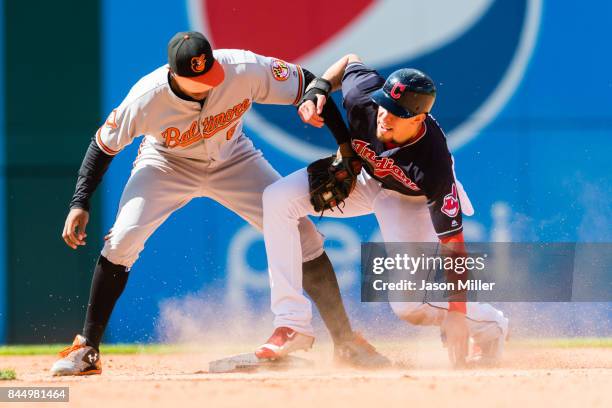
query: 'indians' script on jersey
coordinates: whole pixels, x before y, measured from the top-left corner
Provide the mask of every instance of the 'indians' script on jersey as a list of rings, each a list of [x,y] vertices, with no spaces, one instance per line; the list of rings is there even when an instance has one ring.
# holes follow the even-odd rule
[[[369,143],[358,139],[353,139],[352,144],[353,148],[357,154],[366,160],[372,167],[375,177],[384,178],[387,176],[391,176],[408,188],[415,191],[420,191],[419,187],[406,175],[400,167],[395,164],[393,159],[386,157],[377,157],[375,152],[372,149],[368,148]]]

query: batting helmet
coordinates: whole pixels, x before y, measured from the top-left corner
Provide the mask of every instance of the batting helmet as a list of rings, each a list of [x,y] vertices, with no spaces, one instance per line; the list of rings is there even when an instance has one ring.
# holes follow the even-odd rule
[[[419,70],[407,68],[403,68],[392,73],[387,79],[382,88],[372,93],[371,97],[374,102],[396,116],[403,118],[408,118],[423,113],[428,113],[431,109],[434,103],[436,95],[436,88],[431,78]]]

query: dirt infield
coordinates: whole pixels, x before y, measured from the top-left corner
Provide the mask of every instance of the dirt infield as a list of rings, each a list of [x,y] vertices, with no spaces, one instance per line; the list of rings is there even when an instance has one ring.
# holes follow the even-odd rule
[[[500,368],[459,370],[449,369],[443,350],[436,344],[419,342],[380,346],[381,351],[401,364],[401,368],[379,371],[360,371],[335,367],[331,361],[331,345],[318,344],[315,351],[299,355],[314,361],[313,368],[300,370],[231,374],[210,374],[206,372],[209,361],[234,353],[244,352],[245,348],[208,346],[206,350],[191,350],[169,354],[103,355],[103,372],[102,376],[59,378],[50,377],[47,372],[56,357],[52,356],[0,356],[0,366],[15,368],[18,380],[1,382],[0,386],[68,386],[70,390],[70,406],[118,408],[132,406],[166,407],[176,406],[229,407],[268,407],[280,404],[291,408],[339,406],[351,407],[442,406],[505,406],[520,407],[567,406],[612,407],[612,348],[568,348],[509,345],[505,362]],[[19,407],[36,406],[20,402]],[[69,406],[61,403],[53,406]]]

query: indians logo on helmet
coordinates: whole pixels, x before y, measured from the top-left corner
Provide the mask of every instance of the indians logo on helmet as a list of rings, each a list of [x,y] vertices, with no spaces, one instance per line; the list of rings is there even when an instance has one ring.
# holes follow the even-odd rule
[[[239,48],[301,64],[316,75],[321,75],[327,67],[344,55],[354,53],[385,77],[398,68],[410,67],[422,70],[435,80],[438,93],[432,112],[446,130],[450,148],[456,150],[478,135],[479,131],[498,114],[518,86],[535,44],[539,25],[542,0],[525,0],[509,1],[475,0],[454,1],[434,0],[427,2],[426,14],[420,0],[337,0],[333,3],[334,13],[320,13],[321,8],[329,7],[328,2],[317,0],[318,6],[305,9],[297,14],[293,8],[281,7],[273,0],[252,1],[235,0],[230,8],[211,0],[187,0],[191,27],[209,36],[215,48]],[[305,128],[291,108],[256,105],[246,122],[259,136],[278,148],[306,162],[320,158],[332,151],[335,143],[332,137],[321,137],[320,130]],[[268,30],[253,30],[253,21],[273,26],[280,35],[271,37]],[[391,24],[399,15],[411,24]]]
[[[401,96],[406,87],[407,86],[398,82],[393,87],[390,93],[391,97],[394,99],[399,99]]]

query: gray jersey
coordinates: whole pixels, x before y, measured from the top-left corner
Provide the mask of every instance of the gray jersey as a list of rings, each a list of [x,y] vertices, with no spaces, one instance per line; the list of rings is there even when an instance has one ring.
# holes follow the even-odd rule
[[[272,104],[297,104],[302,96],[304,77],[300,67],[275,58],[261,56],[249,51],[222,49],[214,51],[215,58],[224,67],[225,81],[211,90],[203,106],[196,102],[184,100],[174,94],[168,82],[168,65],[162,66],[138,81],[120,105],[112,111],[105,123],[97,132],[96,139],[99,147],[108,155],[115,155],[140,135],[144,135],[143,148],[152,148],[164,155],[207,161],[224,161],[231,157],[238,138],[243,136],[243,117],[253,103]]]
[[[136,261],[148,238],[170,215],[194,198],[203,197],[211,198],[238,214],[256,228],[261,229],[263,224],[262,195],[265,188],[281,177],[244,134],[242,128],[242,119],[253,103],[278,104],[297,104],[301,98],[304,86],[304,76],[300,67],[277,59],[261,56],[244,50],[215,50],[215,57],[225,71],[225,81],[210,91],[203,105],[198,102],[181,99],[173,92],[168,82],[168,66],[161,67],[141,79],[130,91],[127,97],[111,114],[97,133],[96,142],[106,154],[115,155],[140,135],[144,137],[129,180],[122,195],[116,220],[105,242],[102,254],[113,263],[130,267]],[[300,220],[303,260],[310,261],[323,253],[322,238],[308,218]]]

